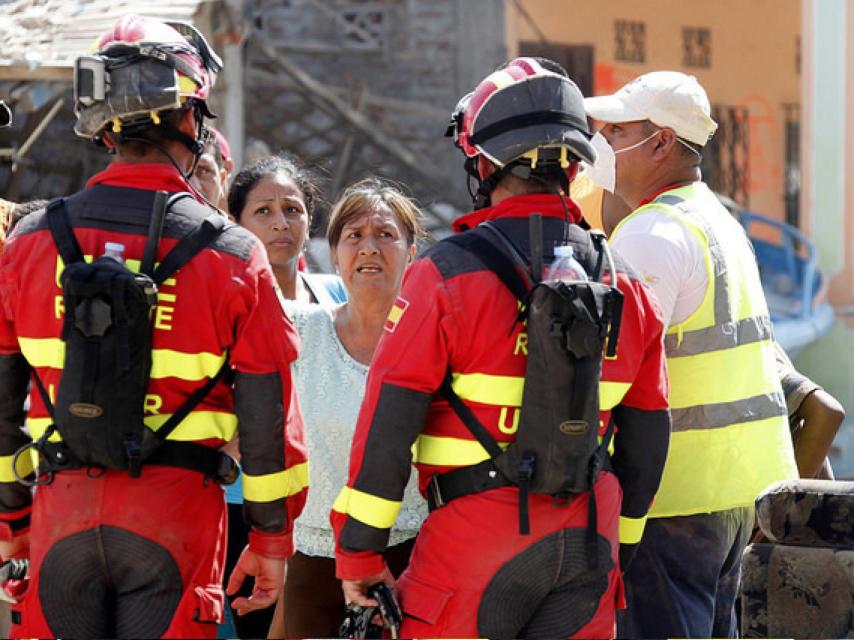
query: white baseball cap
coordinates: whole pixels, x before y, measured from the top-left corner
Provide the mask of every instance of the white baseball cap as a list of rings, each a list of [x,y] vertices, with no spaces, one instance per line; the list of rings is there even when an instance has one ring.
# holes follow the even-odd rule
[[[584,107],[589,117],[608,123],[617,123],[648,120],[659,126],[673,129],[679,137],[702,146],[706,144],[719,126],[711,117],[711,108],[706,92],[694,76],[674,71],[657,71],[641,75],[611,95],[585,98]]]

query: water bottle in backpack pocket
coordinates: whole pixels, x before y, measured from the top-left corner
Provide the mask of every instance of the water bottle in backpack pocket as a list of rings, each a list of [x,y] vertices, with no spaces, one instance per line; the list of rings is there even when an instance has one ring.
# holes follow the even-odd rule
[[[551,265],[546,269],[544,280],[553,281],[562,281],[569,282],[588,281],[587,275],[583,267],[574,257],[574,250],[572,245],[561,245],[554,248],[555,258]]]

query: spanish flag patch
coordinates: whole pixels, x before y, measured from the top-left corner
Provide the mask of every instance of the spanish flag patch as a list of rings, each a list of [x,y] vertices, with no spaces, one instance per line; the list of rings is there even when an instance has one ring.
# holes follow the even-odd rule
[[[410,303],[401,297],[397,297],[396,301],[391,308],[385,324],[385,330],[390,333],[394,332],[403,315]]]

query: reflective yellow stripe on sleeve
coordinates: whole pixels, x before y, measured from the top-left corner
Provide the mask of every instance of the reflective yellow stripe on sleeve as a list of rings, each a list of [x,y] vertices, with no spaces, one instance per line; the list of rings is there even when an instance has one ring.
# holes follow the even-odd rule
[[[389,529],[394,525],[401,507],[401,502],[390,500],[376,496],[345,486],[339,494],[333,505],[333,510],[347,515],[363,523],[378,529]]]
[[[0,456],[0,482],[5,483],[17,482],[15,476],[12,470],[14,455],[8,456]],[[23,478],[30,474],[34,468],[34,461],[32,456],[25,452],[18,456],[17,465],[18,474]]]
[[[279,472],[255,476],[243,473],[243,493],[245,500],[256,502],[271,502],[297,494],[308,486],[308,463],[305,462]]]
[[[631,386],[631,383],[601,381],[599,387],[599,395],[600,411],[606,411],[610,410],[621,402],[623,398]]]
[[[206,352],[190,353],[167,349],[153,349],[150,379],[160,379],[172,377],[190,381],[197,381],[212,377],[218,372],[226,357],[225,353],[218,354]],[[65,355],[65,343],[59,338],[19,338],[19,343],[22,353],[32,367],[45,367],[60,369],[64,367]]]
[[[621,515],[619,518],[619,542],[623,544],[635,544],[641,541],[647,518],[646,516],[639,518],[630,518]]]

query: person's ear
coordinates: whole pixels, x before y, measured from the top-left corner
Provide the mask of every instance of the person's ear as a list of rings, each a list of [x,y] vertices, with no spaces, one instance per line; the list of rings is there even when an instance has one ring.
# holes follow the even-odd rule
[[[661,129],[661,134],[657,139],[654,146],[653,153],[655,157],[665,158],[673,151],[674,146],[678,144],[675,133],[672,129],[666,128]]]
[[[580,163],[576,160],[570,163],[569,167],[565,170],[568,181],[570,183],[576,178],[580,167]]]
[[[190,108],[183,111],[178,124],[178,129],[183,133],[195,139],[197,132],[194,110]]]
[[[494,173],[496,170],[496,166],[482,155],[477,156],[477,170],[481,180],[484,180]]]
[[[412,243],[409,248],[407,252],[407,263],[411,263],[414,259],[415,256],[417,252],[417,247],[415,243]]]
[[[101,135],[101,140],[105,146],[109,149],[115,149],[116,145],[115,141],[112,138],[110,134],[105,130]]]

